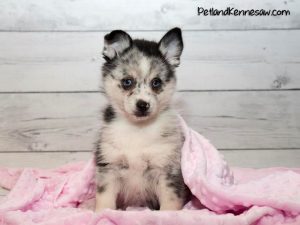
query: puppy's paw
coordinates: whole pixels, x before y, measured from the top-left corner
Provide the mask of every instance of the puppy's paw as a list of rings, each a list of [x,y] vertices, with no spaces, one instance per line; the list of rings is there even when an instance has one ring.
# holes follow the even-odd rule
[[[167,201],[162,204],[161,203],[160,210],[172,210],[170,211],[177,210],[181,210],[183,206],[182,203],[182,201],[178,199],[177,201],[175,200],[172,201],[172,200]]]
[[[108,192],[106,193],[97,193],[96,196],[96,201],[95,212],[100,212],[104,210],[105,209],[116,209],[116,201],[115,197]]]
[[[107,208],[104,208],[100,206],[97,206],[97,204],[94,210],[95,213],[99,213],[106,209]]]

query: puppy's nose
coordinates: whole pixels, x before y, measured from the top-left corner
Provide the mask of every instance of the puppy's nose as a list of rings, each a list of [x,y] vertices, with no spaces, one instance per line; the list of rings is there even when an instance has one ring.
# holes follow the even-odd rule
[[[150,104],[149,103],[142,100],[138,100],[136,104],[137,109],[141,112],[145,112],[150,108]]]

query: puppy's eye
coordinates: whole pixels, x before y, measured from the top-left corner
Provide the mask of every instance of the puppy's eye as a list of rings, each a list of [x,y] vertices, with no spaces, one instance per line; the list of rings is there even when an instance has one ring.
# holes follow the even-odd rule
[[[125,78],[121,80],[121,84],[123,88],[123,89],[127,90],[131,89],[134,85],[134,80],[131,78]]]
[[[154,78],[151,82],[151,86],[153,90],[157,90],[161,88],[162,84],[162,80],[161,79],[157,77],[158,78]]]

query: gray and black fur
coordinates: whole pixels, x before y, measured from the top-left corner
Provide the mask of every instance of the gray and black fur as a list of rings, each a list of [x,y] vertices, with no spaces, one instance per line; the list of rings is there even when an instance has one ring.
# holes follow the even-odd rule
[[[129,206],[145,206],[152,209],[173,210],[182,208],[188,197],[189,191],[184,183],[181,171],[181,149],[183,142],[183,134],[176,114],[172,109],[171,99],[174,92],[176,84],[175,69],[178,65],[183,48],[183,43],[180,28],[174,28],[165,34],[163,38],[158,42],[142,40],[133,40],[126,32],[119,30],[113,31],[105,36],[103,54],[105,61],[102,68],[102,74],[104,90],[110,104],[103,110],[103,123],[96,151],[97,183],[96,210],[99,211],[104,208],[125,209]]]

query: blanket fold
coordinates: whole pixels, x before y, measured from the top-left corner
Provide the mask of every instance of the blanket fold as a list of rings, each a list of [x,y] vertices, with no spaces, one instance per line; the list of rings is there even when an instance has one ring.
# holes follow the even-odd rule
[[[94,159],[84,162],[68,164],[56,169],[48,170],[33,168],[18,169],[12,168],[0,168],[0,186],[11,190],[6,197],[0,200],[0,225],[57,225],[62,224],[83,225],[122,225],[155,224],[174,225],[178,224],[201,225],[281,225],[285,224],[294,225],[300,225],[300,169],[280,168],[255,169],[245,168],[230,168],[222,156],[210,142],[198,133],[188,127],[180,117],[185,136],[185,140],[182,150],[182,171],[185,182],[195,197],[180,211],[150,211],[149,209],[131,208],[126,211],[112,210],[107,209],[97,214],[92,211],[94,202],[95,190],[95,170]]]

